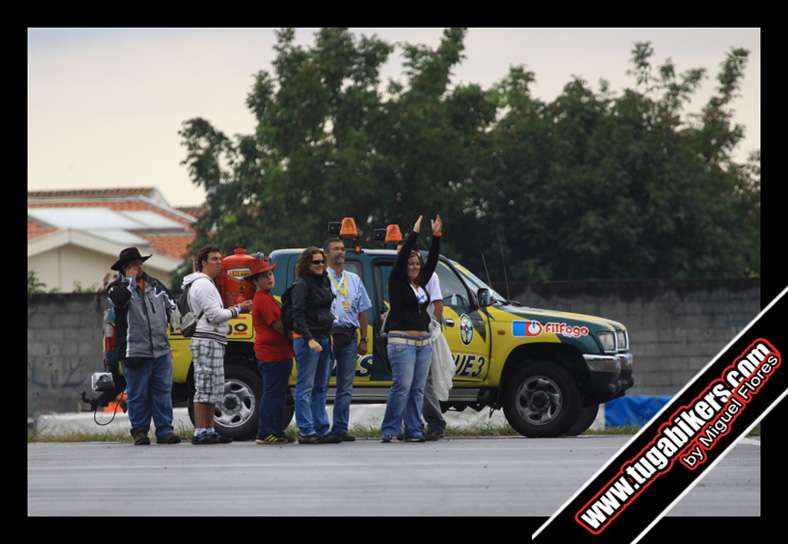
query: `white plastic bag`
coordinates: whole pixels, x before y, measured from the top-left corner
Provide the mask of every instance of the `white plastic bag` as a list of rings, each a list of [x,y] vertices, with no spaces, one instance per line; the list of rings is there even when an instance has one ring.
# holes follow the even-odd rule
[[[433,320],[430,325],[430,329],[433,349],[430,373],[436,395],[440,401],[447,401],[449,397],[449,391],[452,386],[452,379],[455,373],[455,366],[450,349],[441,329],[440,324]]]

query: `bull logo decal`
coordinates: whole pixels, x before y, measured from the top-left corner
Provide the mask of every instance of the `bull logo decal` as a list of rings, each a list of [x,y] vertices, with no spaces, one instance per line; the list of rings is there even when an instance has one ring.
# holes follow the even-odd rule
[[[471,319],[467,314],[462,314],[460,320],[460,338],[464,345],[468,345],[471,343],[473,336],[473,324]]]

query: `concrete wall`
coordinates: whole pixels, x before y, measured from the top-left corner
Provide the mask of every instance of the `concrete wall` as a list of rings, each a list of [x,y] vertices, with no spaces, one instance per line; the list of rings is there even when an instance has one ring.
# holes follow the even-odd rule
[[[674,395],[759,313],[760,309],[760,280],[721,280],[712,281],[663,282],[659,281],[605,282],[553,282],[531,285],[512,290],[513,298],[528,306],[590,314],[615,320],[624,324],[629,330],[631,349],[634,355],[634,370],[635,385],[628,393],[635,395]]]
[[[635,387],[629,393],[644,395],[671,395],[676,393],[732,339],[760,310],[760,285],[758,279],[708,282],[552,282],[511,289],[515,299],[530,306],[598,315],[622,322],[629,329],[634,360]],[[106,299],[89,294],[32,295],[28,300],[28,414],[31,418],[43,413],[79,411],[83,406],[79,399],[79,393],[90,388],[89,377],[92,372],[102,370],[101,323]]]
[[[101,343],[101,324],[105,302],[100,306],[96,294],[73,294],[58,294],[34,295],[28,298],[27,373],[28,377],[27,400],[28,416],[33,417],[50,412],[73,412],[81,410],[83,406],[78,395],[82,391],[90,392],[90,376],[93,372],[103,370]]]

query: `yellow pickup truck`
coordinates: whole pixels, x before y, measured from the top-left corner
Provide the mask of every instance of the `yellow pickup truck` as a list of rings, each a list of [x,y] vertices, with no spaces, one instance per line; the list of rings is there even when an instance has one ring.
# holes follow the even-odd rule
[[[599,404],[623,395],[633,385],[632,358],[627,330],[621,323],[599,317],[527,307],[504,298],[458,262],[442,256],[436,269],[444,298],[444,332],[453,355],[456,371],[449,400],[442,405],[447,410],[501,408],[512,427],[524,436],[545,437],[581,434],[595,419]],[[254,331],[249,314],[231,321],[225,358],[225,398],[216,408],[215,420],[218,431],[240,440],[253,438],[256,433],[261,386],[253,349]],[[372,301],[368,337],[374,339],[370,353],[358,356],[352,403],[385,403],[391,382],[391,374],[381,354],[380,317],[387,307],[387,281],[396,257],[394,250],[357,248],[348,252],[345,267],[362,278]],[[189,340],[171,330],[174,381],[173,400],[176,406],[188,405],[191,414],[192,370]],[[274,250],[268,257],[277,263],[275,295],[279,296],[294,281],[296,261],[302,249]],[[285,409],[288,422],[293,416],[293,406],[291,398]],[[333,402],[335,378],[331,377],[328,399]],[[291,392],[295,385],[295,364],[291,381]]]

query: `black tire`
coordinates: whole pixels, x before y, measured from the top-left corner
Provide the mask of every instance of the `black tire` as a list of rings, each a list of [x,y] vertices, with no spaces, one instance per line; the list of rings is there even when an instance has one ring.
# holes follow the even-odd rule
[[[555,437],[563,435],[578,418],[580,410],[580,395],[575,381],[572,375],[558,363],[545,361],[525,362],[517,367],[508,378],[504,387],[503,408],[506,419],[513,428],[525,437]]]
[[[599,404],[593,404],[581,408],[578,418],[568,429],[565,434],[568,436],[576,436],[581,434],[587,430],[592,424],[596,418],[599,410]]]

